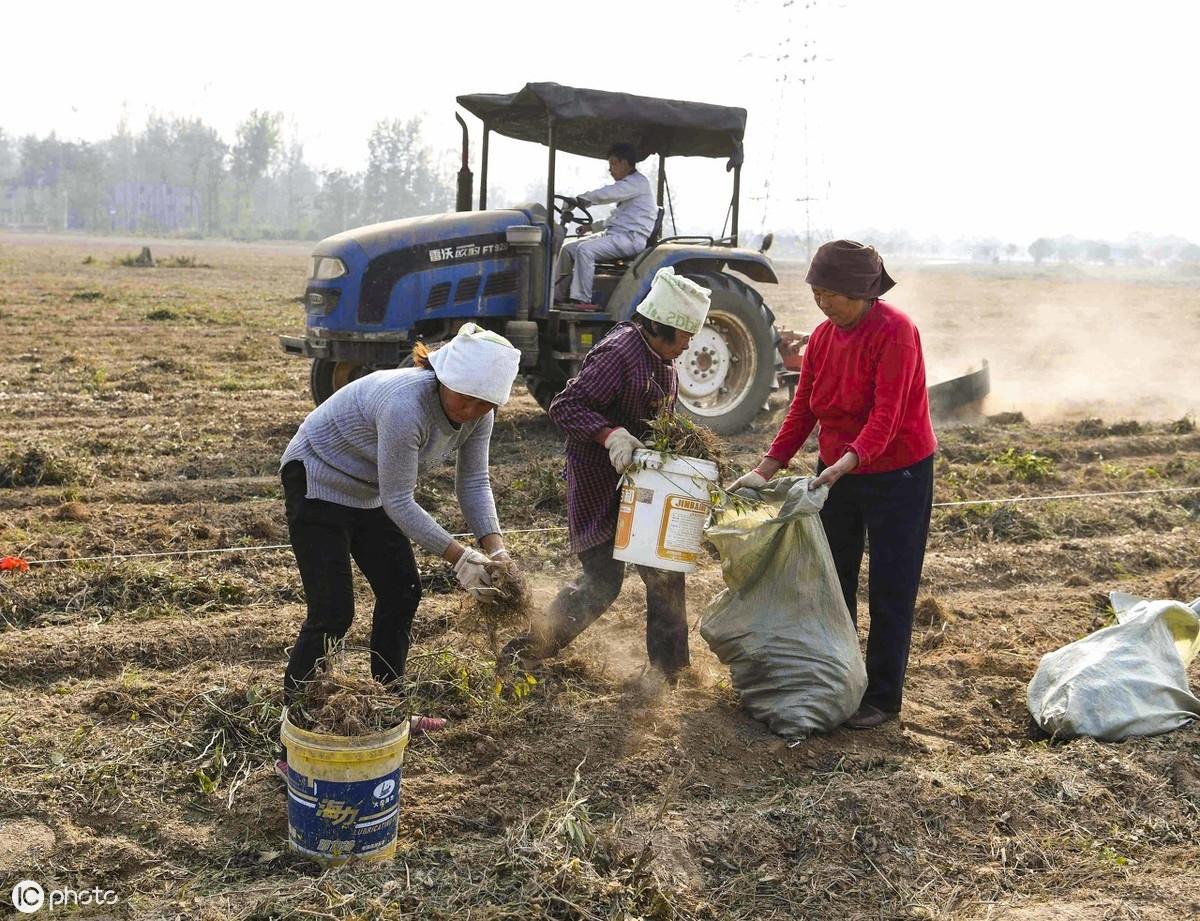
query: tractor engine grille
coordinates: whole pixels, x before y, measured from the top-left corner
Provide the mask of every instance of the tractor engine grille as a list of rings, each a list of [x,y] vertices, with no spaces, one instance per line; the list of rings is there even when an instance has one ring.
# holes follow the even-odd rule
[[[449,282],[444,282],[433,286],[430,291],[425,307],[428,312],[445,306],[449,301],[451,286]]]
[[[509,294],[515,293],[517,289],[517,271],[508,271],[506,272],[494,273],[490,275],[484,289],[483,296],[485,298],[496,295]]]
[[[461,303],[471,301],[476,299],[480,287],[481,277],[477,275],[460,280],[457,285],[455,295],[455,303]]]

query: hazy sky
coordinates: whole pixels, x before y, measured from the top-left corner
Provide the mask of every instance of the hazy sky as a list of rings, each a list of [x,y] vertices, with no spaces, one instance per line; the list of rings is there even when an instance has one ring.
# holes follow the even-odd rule
[[[868,226],[946,237],[988,234],[1023,244],[1040,234],[1121,237],[1131,232],[1175,233],[1200,242],[1197,134],[1200,2],[1031,0],[984,2],[929,0],[748,0],[669,2],[420,2],[288,3],[212,0],[199,4],[93,3],[9,4],[4,12],[0,126],[10,134],[58,132],[61,137],[94,140],[107,137],[123,114],[135,128],[151,113],[201,116],[231,140],[236,123],[252,108],[283,111],[315,166],[363,167],[369,130],[378,119],[422,114],[430,141],[440,148],[457,147],[454,96],[469,92],[512,92],[528,81],[545,81],[743,106],[748,109],[743,228],[804,229],[807,203],[813,222],[843,234]],[[729,179],[714,161],[692,161],[669,168],[680,211],[693,230],[719,230]],[[545,151],[532,145],[498,142],[494,178],[514,200],[545,175]],[[600,163],[567,160],[559,184],[578,192],[605,179]],[[478,122],[471,118],[473,159],[478,157]]]

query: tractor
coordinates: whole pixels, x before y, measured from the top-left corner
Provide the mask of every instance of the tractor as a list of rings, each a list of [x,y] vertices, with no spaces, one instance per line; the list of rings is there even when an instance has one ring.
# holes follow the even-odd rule
[[[409,365],[417,342],[436,347],[469,320],[502,333],[522,352],[521,367],[529,392],[544,409],[577,371],[589,349],[616,324],[628,319],[648,292],[656,271],[666,266],[711,290],[711,307],[706,324],[677,361],[680,404],[692,418],[722,435],[744,429],[767,402],[772,390],[794,375],[795,349],[775,331],[773,313],[745,279],[773,285],[779,281],[767,253],[770,235],[759,250],[739,246],[739,203],[745,109],[530,82],[517,93],[460,95],[457,104],[482,122],[478,203],[473,210],[473,177],[468,167],[468,127],[461,115],[462,153],[455,212],[396,220],[349,230],[325,239],[315,247],[305,293],[306,329],[304,337],[280,336],[283,351],[311,359],[310,390],[318,405],[344,384],[374,370]],[[643,157],[657,156],[658,219],[644,251],[632,258],[597,263],[593,298],[599,309],[586,312],[553,302],[555,258],[567,234],[592,224],[591,212],[555,192],[555,158],[558,151],[602,159],[616,140],[630,141]],[[668,200],[667,159],[679,156],[721,158],[732,175],[732,192],[722,236],[662,236],[664,190]],[[488,208],[488,141],[492,134],[544,145],[548,151],[546,202]]]

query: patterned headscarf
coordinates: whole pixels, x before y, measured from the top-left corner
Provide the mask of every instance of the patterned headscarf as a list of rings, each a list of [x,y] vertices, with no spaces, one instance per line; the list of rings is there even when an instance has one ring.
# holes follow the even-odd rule
[[[637,307],[636,312],[650,319],[693,335],[697,333],[704,324],[710,305],[710,291],[687,277],[676,275],[672,267],[668,266],[658,270],[654,277],[650,291]]]

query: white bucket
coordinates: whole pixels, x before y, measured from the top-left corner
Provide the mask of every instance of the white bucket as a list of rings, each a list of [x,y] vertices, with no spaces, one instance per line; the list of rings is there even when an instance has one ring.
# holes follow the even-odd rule
[[[628,474],[622,484],[613,558],[619,560],[675,572],[692,572],[697,568],[704,528],[711,510],[710,487],[718,481],[718,470],[713,462],[687,457],[669,457],[659,452],[640,450],[634,453],[634,465],[640,469]]]

